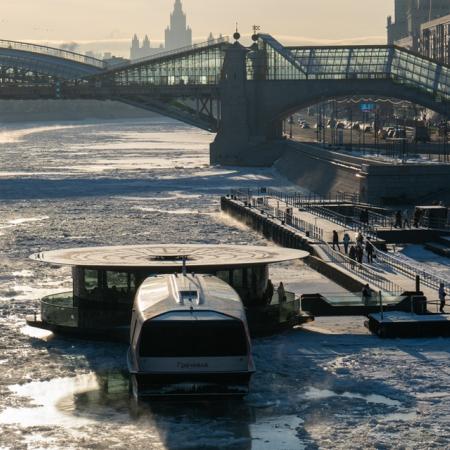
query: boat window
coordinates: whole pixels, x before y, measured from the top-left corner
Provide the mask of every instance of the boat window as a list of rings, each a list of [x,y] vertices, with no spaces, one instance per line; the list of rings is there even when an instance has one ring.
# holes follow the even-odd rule
[[[140,344],[140,357],[213,357],[242,356],[247,354],[247,343],[245,330],[242,322],[230,320],[220,320],[218,321],[203,321],[189,322],[177,321],[169,322],[159,321],[147,322],[143,327]]]
[[[128,274],[126,273],[111,272],[107,272],[107,285],[108,289],[110,289],[114,288],[128,290]]]
[[[89,291],[93,291],[93,290],[98,288],[99,286],[99,279],[98,272],[97,270],[93,270],[85,269],[84,272],[84,285],[86,290]]]
[[[232,280],[233,286],[234,288],[239,289],[244,287],[243,278],[243,270],[241,269],[237,269],[233,271],[233,282]]]
[[[198,291],[179,291],[180,299],[182,303],[189,302],[197,301],[198,299]]]
[[[136,288],[135,278],[134,274],[125,273],[108,271],[106,274],[108,294],[111,300],[121,302],[127,303],[133,298]]]

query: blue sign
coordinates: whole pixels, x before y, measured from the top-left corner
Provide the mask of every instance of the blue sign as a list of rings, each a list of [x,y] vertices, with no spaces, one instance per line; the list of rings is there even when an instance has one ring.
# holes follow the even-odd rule
[[[371,112],[375,110],[376,108],[376,104],[374,103],[361,103],[360,106],[361,111],[364,112]]]

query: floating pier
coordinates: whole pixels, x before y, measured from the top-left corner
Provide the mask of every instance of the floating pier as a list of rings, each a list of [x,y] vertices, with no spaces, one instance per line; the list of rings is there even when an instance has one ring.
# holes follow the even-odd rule
[[[368,329],[373,333],[382,338],[414,338],[437,337],[450,337],[450,315],[444,314],[418,314],[399,311],[391,311],[382,313],[374,313],[369,315],[368,320],[365,324]]]

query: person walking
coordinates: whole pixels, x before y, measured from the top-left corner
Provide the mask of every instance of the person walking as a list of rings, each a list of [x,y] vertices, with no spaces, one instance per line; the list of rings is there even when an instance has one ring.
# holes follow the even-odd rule
[[[369,264],[374,262],[373,261],[374,250],[374,246],[372,243],[369,238],[367,238],[365,247],[367,256],[367,261]]]
[[[336,230],[333,230],[333,234],[332,245],[333,250],[335,250],[336,245],[337,247],[337,248],[340,253],[341,249],[340,251],[339,237],[338,234]]]
[[[395,223],[394,228],[398,228],[401,229],[402,227],[402,214],[400,210],[398,210],[395,215]]]
[[[362,245],[357,245],[356,248],[356,259],[359,264],[362,264],[363,262],[364,251]]]
[[[357,245],[362,245],[364,240],[363,233],[362,235],[361,229],[358,229],[358,231],[355,235],[355,240]]]
[[[349,257],[352,261],[351,263],[352,269],[354,269],[356,258],[356,247],[353,245],[352,244],[349,250]]]
[[[362,292],[362,300],[365,306],[369,306],[368,305],[372,296],[372,292],[368,283],[363,287]]]
[[[264,296],[266,305],[268,305],[271,303],[274,293],[274,287],[272,282],[271,279],[268,279],[266,290]]]
[[[347,232],[346,231],[343,237],[343,243],[345,254],[348,255],[349,247],[351,239],[349,233]]]
[[[283,303],[286,302],[286,295],[283,283],[281,281],[277,289],[277,290],[279,301],[279,303]]]
[[[440,303],[440,312],[443,313],[444,313],[445,303],[446,303],[445,301],[447,294],[446,292],[444,283],[440,283],[439,291],[438,292]]]
[[[409,217],[409,213],[407,209],[403,211],[403,228],[411,228],[411,223]]]

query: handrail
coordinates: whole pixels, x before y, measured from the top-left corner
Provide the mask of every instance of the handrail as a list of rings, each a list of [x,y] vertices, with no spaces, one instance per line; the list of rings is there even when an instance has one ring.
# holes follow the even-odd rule
[[[369,266],[363,263],[360,263],[337,251],[332,249],[332,248],[327,242],[321,245],[322,249],[332,262],[343,266],[349,271],[357,273],[360,277],[387,292],[394,294],[400,294],[406,290],[390,280],[383,277],[376,272]]]
[[[375,224],[386,228],[392,227],[393,223],[393,216],[388,216],[374,212],[375,211],[369,211],[369,223],[371,223],[373,227]],[[364,211],[364,208],[354,205],[355,211],[359,211],[360,212]]]
[[[106,67],[105,62],[96,58],[76,53],[71,51],[35,44],[23,42],[0,39],[0,48],[31,52],[55,57],[63,59],[69,60],[103,69]]]
[[[363,230],[368,237],[375,239],[377,238],[376,231],[369,225],[356,219],[328,209],[323,206],[324,204],[320,199],[318,203],[314,202],[310,202],[299,204],[298,200],[298,196],[280,193],[274,191],[270,191],[267,196],[274,196],[274,195],[289,206],[293,207],[298,206],[314,215],[325,219],[349,229],[353,231]]]
[[[288,226],[305,233],[311,237],[320,241],[324,241],[324,230],[316,225],[302,219],[300,219],[294,215],[291,215],[285,212],[275,208],[273,208],[273,217],[284,222]]]
[[[62,292],[64,293],[59,293],[46,296],[41,299],[41,304],[46,305],[52,306],[56,306],[60,308],[74,308],[73,303],[73,292]],[[71,301],[66,303],[71,303],[71,305],[65,304],[64,304],[63,300],[69,300]]]
[[[358,195],[357,194],[341,192],[330,193],[328,197],[313,193],[305,194],[297,192],[291,193],[286,193],[274,190],[275,189],[267,189],[267,196],[275,197],[291,206],[296,206],[305,204],[322,204],[324,205],[332,203],[343,203],[360,204]]]
[[[399,271],[411,279],[415,279],[419,275],[421,283],[431,288],[438,290],[442,282],[447,290],[450,288],[450,280],[442,277],[429,271],[425,270],[420,266],[407,261],[397,256],[392,255],[375,248],[375,254],[378,260],[385,263]]]

